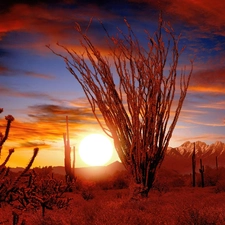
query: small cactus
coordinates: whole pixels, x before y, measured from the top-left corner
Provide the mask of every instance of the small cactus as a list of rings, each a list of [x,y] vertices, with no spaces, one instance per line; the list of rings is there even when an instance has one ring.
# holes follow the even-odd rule
[[[6,140],[7,140],[11,124],[11,122],[15,121],[14,120],[14,117],[11,115],[7,115],[9,116],[5,116],[5,118],[7,122],[6,130],[5,131],[5,135],[3,135],[0,131],[0,153],[1,155],[1,150],[3,145]],[[4,112],[3,111],[3,108],[0,108],[0,113]]]
[[[204,165],[202,163],[202,159],[200,159],[200,167],[199,171],[201,175],[201,184],[203,188],[204,186]]]
[[[6,163],[9,161],[10,157],[14,151],[14,149],[9,149],[9,151],[8,155],[5,160],[0,166],[0,170],[5,167]]]
[[[193,187],[195,187],[196,181],[195,183],[196,179],[195,180],[196,177],[196,170],[195,172],[196,164],[196,153],[195,148],[195,144],[194,142],[194,147],[192,157],[192,169],[193,183]]]

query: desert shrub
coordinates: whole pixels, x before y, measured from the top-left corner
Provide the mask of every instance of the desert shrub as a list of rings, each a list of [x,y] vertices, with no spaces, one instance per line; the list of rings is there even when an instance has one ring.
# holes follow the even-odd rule
[[[102,190],[107,190],[116,189],[114,190],[121,189],[127,189],[129,186],[129,177],[127,173],[127,171],[118,171],[113,174],[113,175],[105,177],[101,177],[103,178],[97,180],[96,183],[96,187],[97,187]]]
[[[165,193],[169,191],[170,189],[170,184],[168,179],[164,177],[160,177],[162,178],[157,178],[153,184],[153,190],[156,190],[161,193]]]
[[[94,198],[94,195],[95,183],[91,181],[86,181],[88,180],[82,182],[81,192],[81,196],[82,196],[84,200],[88,201]]]
[[[210,186],[216,186],[218,182],[225,180],[225,168],[223,167],[219,167],[218,169],[209,167],[210,166],[205,166],[204,179],[204,183],[205,187]],[[201,187],[201,178],[199,173],[196,174],[197,178],[197,186]]]
[[[33,220],[34,224],[39,225],[66,225],[66,223],[61,220],[61,219],[48,216],[44,217],[45,218],[41,217],[36,217],[34,221]]]
[[[218,181],[214,189],[215,193],[225,192],[225,180],[222,180]]]
[[[178,215],[177,222],[177,224],[190,225],[194,224],[195,225],[212,225],[223,224],[222,221],[223,219],[219,218],[221,217],[220,212],[219,210],[211,206],[198,205],[196,206],[192,204],[190,205],[186,205],[182,212]]]
[[[96,182],[96,187],[97,187],[102,190],[109,190],[113,188],[113,184],[111,176],[110,178],[104,178],[97,181]]]
[[[153,188],[161,193],[165,193],[169,191],[170,191],[171,188],[180,187],[184,187],[187,183],[189,179],[189,175],[188,178],[184,175],[179,174],[177,171],[165,169],[160,169],[156,177],[155,181],[153,185]]]
[[[205,174],[204,178],[205,186],[215,186],[219,179],[220,179],[219,172],[217,169],[212,168],[208,166],[206,166],[205,168],[205,172],[204,176]]]
[[[53,173],[53,167],[51,166],[44,166],[46,167],[38,168],[40,167],[35,167],[33,170],[36,175],[39,175],[37,176],[41,179],[52,178],[53,174],[52,171]]]
[[[128,171],[118,171],[113,175],[112,180],[112,188],[115,189],[127,189],[129,186],[129,181],[130,183],[129,178],[127,172]]]
[[[184,187],[185,185],[185,180],[183,176],[181,175],[176,175],[176,176],[172,178],[171,185],[173,187]]]

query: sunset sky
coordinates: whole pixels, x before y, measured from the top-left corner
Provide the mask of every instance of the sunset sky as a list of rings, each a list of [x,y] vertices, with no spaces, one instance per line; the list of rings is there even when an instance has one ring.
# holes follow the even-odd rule
[[[32,155],[32,149],[36,147],[41,148],[33,166],[64,165],[64,155],[63,134],[66,130],[65,116],[69,117],[71,145],[78,147],[81,139],[88,134],[102,132],[95,119],[80,86],[66,68],[63,60],[52,53],[45,45],[49,44],[55,49],[57,41],[61,44],[79,50],[79,39],[74,27],[76,21],[83,27],[87,28],[90,18],[94,18],[87,33],[102,52],[107,51],[104,42],[104,33],[98,21],[100,19],[110,33],[115,34],[117,26],[123,30],[124,24],[123,20],[125,17],[144,42],[145,37],[144,29],[152,33],[156,30],[159,11],[162,10],[164,19],[170,22],[176,34],[181,34],[180,47],[187,46],[180,60],[180,68],[185,65],[190,66],[190,59],[194,59],[194,70],[187,96],[176,128],[170,143],[170,147],[176,147],[187,141],[202,141],[210,144],[219,141],[225,142],[225,3],[220,0],[207,0],[203,1],[197,0],[123,0],[93,1],[89,0],[79,1],[66,0],[32,1],[26,0],[20,1],[6,0],[0,2],[0,107],[5,109],[0,115],[0,130],[4,135],[6,122],[4,118],[8,113],[15,117],[8,139],[3,147],[0,162],[6,157],[9,148],[16,148],[8,165],[12,167],[27,165],[29,159]],[[77,154],[76,167],[85,166]],[[118,159],[115,152],[110,163]]]

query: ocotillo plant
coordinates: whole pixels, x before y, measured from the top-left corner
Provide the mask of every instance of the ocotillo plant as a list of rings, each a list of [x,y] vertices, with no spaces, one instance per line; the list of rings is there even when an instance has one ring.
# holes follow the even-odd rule
[[[15,118],[11,115],[7,115],[9,116],[5,116],[6,121],[7,119],[7,124],[5,132],[5,135],[3,135],[0,131],[0,155],[1,153],[2,147],[5,141],[7,140],[10,128],[11,123],[14,119]],[[0,113],[4,112],[3,111],[3,108],[0,108]]]
[[[199,171],[201,175],[201,186],[204,187],[204,165],[202,163],[202,159],[200,159],[200,167]]]
[[[195,144],[194,142],[194,147],[192,157],[192,175],[193,187],[195,187],[196,182],[195,177],[196,179],[196,170],[195,172],[196,166],[196,153],[195,148]]]

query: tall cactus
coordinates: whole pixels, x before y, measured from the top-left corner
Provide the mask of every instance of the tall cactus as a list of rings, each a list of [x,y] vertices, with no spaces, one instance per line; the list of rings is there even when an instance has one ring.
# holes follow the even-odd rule
[[[195,141],[194,143],[194,147],[192,157],[192,181],[193,183],[192,184],[194,188],[196,185],[196,178],[195,180],[196,176],[196,169],[195,171],[196,167],[196,156],[195,145]]]
[[[63,133],[64,144],[65,156],[64,164],[65,164],[66,179],[68,182],[68,178],[70,182],[75,178],[74,175],[75,159],[75,150],[74,148],[73,155],[74,155],[73,158],[74,158],[73,163],[73,169],[72,171],[71,164],[71,155],[70,157],[71,152],[70,141],[69,134],[68,117],[67,115],[66,118],[66,133]]]
[[[5,141],[7,140],[11,124],[11,123],[14,119],[15,118],[11,115],[7,115],[9,116],[5,116],[6,121],[7,119],[7,124],[5,132],[5,135],[3,135],[0,131],[0,155],[1,153],[2,147]],[[0,108],[0,113],[1,113],[3,112],[3,108]]]
[[[75,162],[76,158],[75,153],[75,145],[73,148],[73,178],[75,178]]]
[[[216,156],[216,168],[218,171],[219,166],[218,168],[218,156]]]
[[[204,187],[204,165],[202,163],[202,159],[200,159],[200,167],[199,171],[201,175],[201,186]]]

